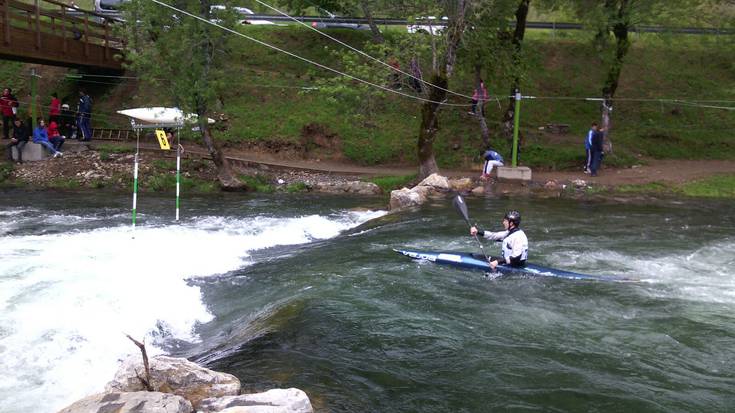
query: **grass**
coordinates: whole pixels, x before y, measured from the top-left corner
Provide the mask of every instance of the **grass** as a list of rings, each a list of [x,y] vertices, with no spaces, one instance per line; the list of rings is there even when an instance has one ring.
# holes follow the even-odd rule
[[[680,191],[689,196],[706,197],[735,198],[735,175],[720,175],[706,179],[685,184],[680,187]]]
[[[663,102],[662,98],[713,100],[730,100],[735,90],[735,70],[729,40],[712,36],[636,35],[622,71],[613,114],[611,136],[616,151],[605,159],[605,165],[628,166],[638,163],[641,157],[665,159],[735,159],[735,116],[732,111]],[[233,36],[233,51],[228,64],[228,88],[221,98],[229,120],[226,130],[213,132],[216,138],[234,143],[260,140],[299,143],[305,125],[319,124],[339,139],[343,154],[353,162],[369,165],[392,163],[415,164],[420,110],[420,102],[391,94],[373,100],[375,108],[368,114],[359,102],[347,102],[303,87],[312,87],[334,73],[319,70],[301,61]],[[582,142],[590,123],[600,118],[599,102],[583,99],[600,96],[606,73],[605,61],[591,45],[592,33],[583,31],[567,32],[529,31],[522,47],[528,59],[522,86],[522,93],[539,98],[522,100],[520,126],[525,139],[520,164],[537,168],[561,170],[580,167],[584,157]],[[434,146],[438,164],[443,168],[463,168],[479,164],[478,153],[483,146],[477,120],[466,114],[467,108],[448,106],[440,111],[439,128]],[[246,26],[241,29],[251,36],[339,69],[341,65],[330,52],[342,48],[306,28],[295,26],[280,27]],[[145,85],[131,91],[130,83],[93,91],[106,99],[95,99],[96,119],[113,124],[114,112],[122,107],[168,104],[166,94]],[[510,161],[510,144],[500,137],[499,121],[507,103],[508,79],[493,72],[490,62],[483,74],[491,94],[500,98],[486,106],[491,145]],[[448,88],[464,94],[472,94],[473,67],[460,57]],[[361,49],[371,34],[359,31],[339,30],[330,34]],[[539,128],[550,123],[567,123],[571,129],[568,135],[555,135]],[[11,78],[18,72],[17,63],[2,63],[0,70]],[[469,104],[468,99],[449,95],[448,103]],[[389,36],[405,36],[401,30],[389,30]],[[100,149],[101,153],[115,153],[117,149]],[[119,118],[120,126],[127,127],[127,119]]]
[[[367,179],[368,182],[372,182],[380,187],[384,193],[388,193],[392,190],[401,188],[416,180],[416,173],[411,175],[399,176],[384,176]]]
[[[256,192],[266,193],[270,193],[275,192],[275,187],[269,183],[268,179],[264,176],[260,175],[240,175],[239,177],[241,181],[245,183],[248,187],[252,189]]]
[[[12,164],[8,162],[4,162],[0,163],[0,183],[3,183],[9,179],[12,173],[13,169],[14,169]]]
[[[295,182],[286,186],[285,190],[289,193],[302,192],[308,191],[310,189],[309,188],[305,183],[301,182]]]

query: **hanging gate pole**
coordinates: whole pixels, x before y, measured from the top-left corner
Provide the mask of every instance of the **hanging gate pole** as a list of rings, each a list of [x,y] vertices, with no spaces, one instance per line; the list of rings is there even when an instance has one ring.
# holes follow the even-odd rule
[[[180,133],[180,128],[177,128],[177,137],[176,135],[177,143],[177,147],[176,180],[176,221],[180,220],[179,219],[180,203],[180,172],[181,156]]]
[[[139,157],[139,136],[140,130],[136,128],[136,153],[134,159],[134,183],[133,192],[132,215],[132,224],[133,230],[135,230],[136,224],[136,215],[137,201],[138,179]]]

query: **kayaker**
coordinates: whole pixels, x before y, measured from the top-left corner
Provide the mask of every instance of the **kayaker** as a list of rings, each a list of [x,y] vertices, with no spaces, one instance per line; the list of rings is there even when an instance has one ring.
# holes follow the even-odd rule
[[[497,241],[502,241],[502,257],[490,257],[488,260],[491,267],[494,271],[499,263],[509,265],[515,267],[524,267],[528,256],[528,240],[522,229],[520,229],[521,216],[518,211],[513,210],[505,213],[502,223],[505,229],[504,231],[495,232],[479,230],[474,226],[469,229],[472,236],[478,235],[490,240]]]

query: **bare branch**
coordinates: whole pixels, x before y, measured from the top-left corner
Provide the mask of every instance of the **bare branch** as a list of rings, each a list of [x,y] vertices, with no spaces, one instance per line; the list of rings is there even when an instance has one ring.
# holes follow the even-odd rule
[[[137,377],[142,383],[145,387],[147,391],[154,391],[154,390],[151,384],[150,376],[149,363],[145,346],[145,344],[134,339],[130,335],[126,334],[126,337],[132,341],[140,349],[142,354],[145,372],[145,378],[141,377],[137,371],[135,371]]]

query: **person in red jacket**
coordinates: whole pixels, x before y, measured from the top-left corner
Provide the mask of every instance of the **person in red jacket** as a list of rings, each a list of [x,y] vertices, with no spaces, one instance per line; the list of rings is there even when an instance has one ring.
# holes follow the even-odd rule
[[[58,126],[55,121],[50,121],[47,131],[49,140],[53,146],[56,151],[60,151],[61,147],[62,147],[65,140],[65,137],[60,134]]]
[[[9,139],[9,133],[17,111],[18,103],[17,99],[12,94],[11,88],[5,88],[0,98],[0,112],[2,113],[3,125],[3,139]]]
[[[61,112],[61,102],[56,93],[53,93],[50,105],[49,116],[49,125],[51,122],[55,122],[60,125],[59,117]]]

